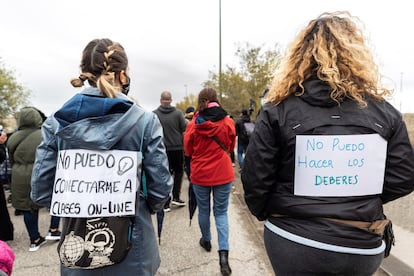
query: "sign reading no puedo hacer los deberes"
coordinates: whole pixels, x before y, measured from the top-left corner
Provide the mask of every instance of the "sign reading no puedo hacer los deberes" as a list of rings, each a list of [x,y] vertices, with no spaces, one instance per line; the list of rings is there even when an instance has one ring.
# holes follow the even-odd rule
[[[63,217],[84,217],[89,218],[98,217],[135,215],[135,207],[136,193],[138,186],[137,170],[141,168],[142,159],[139,152],[118,150],[96,151],[92,150],[73,149],[59,151],[51,206],[50,211],[51,215]]]
[[[295,170],[294,191],[294,195],[309,196],[358,196],[378,194],[382,193],[385,169],[387,141],[377,134],[362,134],[360,135],[300,135],[296,136]]]

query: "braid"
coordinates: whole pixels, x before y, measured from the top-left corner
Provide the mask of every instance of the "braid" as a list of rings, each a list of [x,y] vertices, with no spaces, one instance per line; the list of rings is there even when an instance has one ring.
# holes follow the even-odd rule
[[[74,87],[79,87],[83,86],[83,82],[87,79],[91,86],[96,87],[107,97],[115,97],[118,90],[116,80],[116,76],[119,76],[119,73],[126,70],[128,65],[128,60],[123,47],[119,43],[115,43],[108,39],[94,39],[85,47],[80,67],[83,73],[77,78],[70,81]]]
[[[111,55],[116,51],[112,50],[108,52],[105,52],[104,54],[105,60],[103,64],[104,68],[104,69],[106,72],[110,72],[111,67],[110,63],[110,59]]]
[[[71,82],[72,86],[77,87],[82,87],[84,83],[84,81],[88,80],[90,82],[96,83],[96,78],[93,74],[89,73],[81,73],[79,77],[77,78],[72,79]]]

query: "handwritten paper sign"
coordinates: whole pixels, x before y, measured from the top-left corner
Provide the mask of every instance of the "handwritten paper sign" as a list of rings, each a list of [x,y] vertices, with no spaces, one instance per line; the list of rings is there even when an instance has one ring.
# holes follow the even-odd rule
[[[364,134],[360,135],[300,135],[296,136],[295,170],[294,194],[304,196],[358,196],[378,194],[382,193],[385,169],[387,142],[379,134]]]
[[[59,151],[51,206],[50,211],[51,215],[63,217],[85,217],[89,218],[98,217],[133,215],[135,214],[135,207],[136,193],[138,184],[137,171],[141,166],[142,159],[138,152],[118,150],[98,151],[77,149]]]

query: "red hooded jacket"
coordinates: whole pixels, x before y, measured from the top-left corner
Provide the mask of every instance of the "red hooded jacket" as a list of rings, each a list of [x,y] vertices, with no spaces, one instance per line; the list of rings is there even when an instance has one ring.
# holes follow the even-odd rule
[[[184,149],[186,155],[191,157],[190,170],[190,176],[192,184],[203,186],[213,186],[227,184],[234,180],[234,172],[231,159],[228,153],[213,139],[215,135],[230,152],[234,150],[235,144],[236,134],[233,120],[224,114],[224,110],[219,107],[213,107],[195,115],[191,122],[188,123],[184,138]]]

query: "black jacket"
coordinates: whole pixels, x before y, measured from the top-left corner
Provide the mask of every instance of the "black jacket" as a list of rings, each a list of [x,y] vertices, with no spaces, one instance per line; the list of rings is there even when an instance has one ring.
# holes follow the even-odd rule
[[[251,137],[241,176],[245,193],[245,200],[251,212],[260,220],[268,219],[272,213],[287,215],[289,219],[269,219],[276,225],[295,234],[324,242],[349,246],[376,247],[381,239],[369,232],[329,221],[317,219],[323,217],[365,221],[373,221],[383,218],[383,204],[408,194],[414,190],[414,152],[409,140],[405,124],[400,113],[387,102],[379,102],[367,96],[368,107],[361,109],[355,101],[345,100],[339,105],[329,98],[330,86],[314,77],[304,83],[305,93],[301,96],[291,96],[277,106],[265,104],[256,123],[255,133]],[[302,134],[311,135],[332,135],[371,134],[376,132],[387,141],[387,148],[383,192],[377,195],[333,197],[310,197],[294,195],[295,154],[296,135]],[[341,236],[339,243],[337,236]]]
[[[238,143],[241,144],[247,145],[249,142],[249,138],[246,133],[244,123],[246,122],[250,122],[251,120],[249,115],[243,115],[236,121],[235,126],[236,130],[236,134],[238,138]]]
[[[5,144],[0,144],[0,164],[4,162],[3,161],[7,160],[6,159],[6,148]]]

